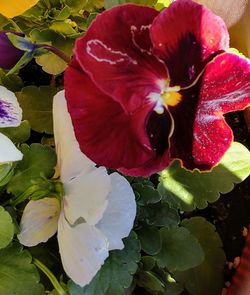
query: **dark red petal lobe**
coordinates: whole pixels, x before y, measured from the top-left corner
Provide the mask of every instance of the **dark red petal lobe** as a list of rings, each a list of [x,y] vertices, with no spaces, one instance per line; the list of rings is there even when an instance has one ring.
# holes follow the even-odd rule
[[[230,146],[233,139],[233,135],[231,130],[225,121],[223,114],[230,112],[245,109],[250,103],[250,62],[246,59],[234,54],[225,53],[218,56],[206,66],[204,74],[196,85],[188,90],[182,92],[183,98],[182,102],[174,108],[170,110],[175,122],[175,130],[171,140],[171,156],[182,160],[184,167],[191,169],[197,168],[201,170],[208,170],[217,164]]]
[[[219,51],[228,49],[229,43],[229,38],[227,29],[222,19],[214,14],[206,8],[190,0],[178,0],[173,3],[156,17],[150,29],[150,34],[152,42],[154,46],[154,53],[165,61],[168,67],[172,85],[177,85],[186,86],[191,84],[204,67],[204,65],[209,59],[211,55],[215,55]]]
[[[149,103],[135,113],[129,115],[125,113],[120,104],[101,92],[90,79],[79,67],[74,60],[65,72],[65,93],[69,112],[71,116],[77,140],[83,153],[99,165],[120,170],[129,175],[133,175],[148,176],[166,167],[169,163],[169,159],[166,155],[159,157],[151,146],[145,127],[145,123],[147,118],[152,111],[152,105]]]
[[[152,55],[152,45],[149,36],[149,28],[154,18],[158,15],[157,11],[151,8],[129,4],[115,7],[100,14],[92,24],[88,30],[85,36],[77,40],[75,51],[76,57],[83,69],[91,78],[96,85],[109,96],[120,103],[126,112],[130,113],[134,111],[145,103],[145,98],[152,92],[160,92],[159,80],[163,79],[167,79],[168,75],[165,65]]]

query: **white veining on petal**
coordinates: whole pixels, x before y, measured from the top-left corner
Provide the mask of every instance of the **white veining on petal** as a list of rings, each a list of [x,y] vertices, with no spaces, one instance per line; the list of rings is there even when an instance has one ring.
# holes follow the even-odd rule
[[[151,24],[147,25],[144,25],[140,26],[139,30],[136,26],[132,25],[130,28],[131,33],[132,37],[132,41],[136,48],[140,50],[143,53],[147,53],[148,55],[152,55],[152,48],[148,49],[150,50],[141,47],[137,42],[136,39],[136,33],[139,34],[146,30],[149,30],[151,26]]]
[[[126,62],[133,63],[131,64],[137,65],[138,63],[135,59],[131,58],[128,54],[117,50],[113,50],[113,49],[109,47],[100,40],[96,39],[88,40],[86,49],[87,53],[97,61],[100,62],[105,62],[111,64],[109,65],[114,65],[119,63]]]

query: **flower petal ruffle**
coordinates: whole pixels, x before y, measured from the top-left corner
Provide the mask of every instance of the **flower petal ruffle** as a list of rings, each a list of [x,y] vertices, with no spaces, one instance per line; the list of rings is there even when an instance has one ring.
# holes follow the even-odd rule
[[[111,187],[110,182],[110,178],[105,168],[103,167],[99,167],[87,172],[83,171],[80,175],[70,181],[62,183],[64,184],[65,197],[64,195],[64,208],[67,219],[72,225],[81,217],[89,224],[94,225],[100,221],[107,206],[107,197]]]
[[[16,97],[14,93],[10,91],[6,88],[4,86],[0,86],[0,128],[5,127],[15,127],[20,125],[22,117],[22,111],[19,105]]]
[[[168,68],[172,85],[176,85],[185,86],[190,85],[201,72],[205,64],[210,57],[220,51],[228,49],[229,43],[229,38],[226,26],[221,18],[215,15],[206,8],[190,0],[177,0],[171,4],[168,8],[162,11],[155,19],[150,29],[150,34],[152,42],[154,46],[154,53],[165,62]]]
[[[128,236],[133,226],[136,214],[136,206],[135,197],[132,189],[130,185],[126,179],[117,173],[113,173],[110,175],[111,181],[111,185],[112,189],[108,196],[108,206],[104,213],[103,217],[100,221],[96,226],[107,238],[109,243],[109,250],[118,249],[123,249],[124,245],[122,241],[123,238]]]
[[[62,211],[59,219],[58,228],[58,237],[59,249],[64,270],[67,274],[74,282],[82,287],[88,284],[93,278],[101,267],[108,255],[108,242],[105,236],[97,229],[93,226],[86,223],[81,223],[74,226],[69,225]]]
[[[17,236],[21,244],[30,247],[34,246],[42,242],[46,242],[49,238],[55,234],[57,230],[58,220],[60,213],[60,206],[59,201],[55,198],[45,198],[35,201],[31,200],[26,206],[23,213],[20,225],[20,232]]]
[[[117,6],[104,12],[95,19],[84,36],[76,41],[75,55],[82,68],[91,78],[96,85],[105,93],[121,104],[125,111],[129,113],[134,111],[145,104],[145,98],[152,92],[160,92],[160,81],[168,78],[167,71],[165,65],[152,54],[152,46],[149,34],[149,29],[154,18],[158,15],[157,11],[151,8],[132,4],[127,5]],[[66,79],[72,79],[69,75]]]
[[[76,140],[70,116],[67,110],[67,103],[66,103],[64,91],[60,91],[60,92],[56,94],[53,100],[53,121],[55,141],[56,148],[57,152],[58,164],[60,171],[60,175],[62,182],[67,182],[80,175],[83,171],[87,172],[95,167],[95,164],[82,153],[80,149],[79,144]]]
[[[13,162],[22,160],[23,155],[22,154],[16,147],[10,139],[6,136],[1,133],[0,134],[0,163],[3,164],[1,163]]]
[[[209,63],[208,63],[200,80],[194,87],[182,92],[183,98],[183,102],[170,110],[174,118],[175,124],[175,131],[171,139],[171,157],[182,159],[184,167],[191,169],[209,170],[218,163],[229,147],[233,139],[233,133],[225,121],[223,114],[230,112],[245,109],[250,103],[250,61],[235,54],[225,53],[216,57]]]
[[[65,81],[66,97],[76,136],[81,148],[82,152],[95,161],[99,165],[124,171],[131,175],[146,175],[158,171],[160,165],[163,169],[169,162],[168,156],[164,154],[165,160],[157,155],[151,146],[145,127],[145,121],[151,112],[153,107],[150,102],[140,110],[131,114],[126,114],[119,104],[111,98],[102,93],[93,83],[87,75],[77,67],[73,61],[73,66],[69,67],[65,73]]]

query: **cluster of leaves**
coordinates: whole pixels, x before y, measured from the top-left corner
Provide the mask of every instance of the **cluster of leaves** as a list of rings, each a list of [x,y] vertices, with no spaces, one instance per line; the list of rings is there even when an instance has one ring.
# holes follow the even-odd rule
[[[23,160],[15,164],[5,164],[0,167],[0,294],[37,295],[46,293],[58,295],[58,291],[52,288],[47,278],[43,276],[39,279],[39,273],[32,261],[32,257],[39,259],[55,274],[66,294],[75,295],[130,295],[136,286],[145,289],[151,295],[179,295],[185,290],[194,295],[219,295],[223,284],[223,270],[225,263],[225,255],[222,249],[222,243],[213,225],[201,217],[184,218],[185,213],[204,208],[219,198],[220,194],[230,192],[236,183],[243,181],[250,173],[250,152],[243,146],[235,142],[217,167],[210,172],[205,173],[185,171],[177,160],[157,177],[149,179],[128,177],[135,193],[137,202],[137,215],[133,231],[125,241],[125,248],[120,251],[112,251],[102,268],[88,286],[81,288],[67,279],[63,271],[57,247],[57,240],[52,238],[46,245],[40,245],[31,249],[23,249],[15,237],[19,230],[18,225],[24,207],[28,200],[58,195],[58,180],[53,179],[56,157],[53,147],[52,104],[53,97],[63,85],[54,78],[65,70],[66,63],[50,52],[44,52],[35,60],[49,76],[51,83],[47,85],[31,86],[16,73],[8,74],[0,69],[0,84],[15,92],[23,111],[23,122],[19,127],[0,130],[18,146],[24,155]],[[14,19],[15,25],[19,27],[32,42],[52,45],[60,49],[70,56],[75,39],[84,33],[91,22],[103,9],[133,1],[119,0],[41,0],[38,4],[22,15]],[[137,0],[132,2],[153,6],[160,10],[170,3],[166,0]],[[13,29],[13,23],[0,16],[0,29]]]

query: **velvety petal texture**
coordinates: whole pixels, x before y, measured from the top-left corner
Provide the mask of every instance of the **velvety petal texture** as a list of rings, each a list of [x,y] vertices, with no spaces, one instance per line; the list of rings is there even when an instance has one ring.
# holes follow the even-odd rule
[[[13,67],[18,61],[22,56],[24,52],[21,50],[15,47],[10,41],[6,34],[6,31],[0,31],[0,68],[7,69],[9,69]],[[10,33],[16,34],[18,34],[14,32],[12,32]]]
[[[162,11],[158,17],[154,21],[150,30],[151,38],[154,45],[154,51],[157,56],[164,60],[168,68],[172,85],[178,85],[185,86],[190,85],[201,72],[205,64],[211,56],[222,50],[228,49],[229,45],[229,38],[226,26],[221,18],[215,15],[203,6],[197,4],[190,0],[182,0],[173,2],[170,7]]]
[[[226,0],[228,1],[220,0],[197,0],[195,1],[205,5],[209,8],[215,13],[222,17],[226,23],[229,28],[230,36],[230,40],[231,46],[236,48],[245,55],[250,56],[250,0]]]
[[[60,205],[59,201],[55,198],[45,198],[35,201],[31,200],[26,206],[24,210],[20,224],[20,232],[17,236],[21,244],[26,245],[24,246],[32,247],[42,242],[45,242],[52,236],[56,233],[58,225],[58,220],[60,213]]]
[[[168,78],[166,67],[160,60],[152,54],[152,45],[149,34],[150,27],[158,12],[151,8],[129,4],[125,6],[118,6],[104,12],[95,19],[84,37],[77,40],[76,44],[75,53],[76,58],[86,73],[91,77],[93,81],[103,92],[117,101],[127,113],[133,112],[145,104],[145,97],[154,91],[159,91],[160,87],[158,81],[163,80]]]
[[[40,0],[1,0],[0,5],[0,14],[4,15],[5,17],[12,18],[16,16],[20,15],[30,8],[36,4]]]
[[[191,169],[197,168],[203,170],[208,170],[218,163],[231,144],[233,139],[232,131],[225,121],[223,114],[234,111],[243,109],[250,105],[250,65],[249,60],[234,54],[225,53],[218,56],[206,66],[205,70],[199,82],[193,87],[183,92],[183,103],[176,107],[170,110],[175,120],[176,128],[171,140],[171,156],[182,160],[184,167]],[[185,128],[186,132],[182,133]]]
[[[155,152],[151,146],[150,141],[145,128],[145,119],[149,116],[152,111],[153,107],[152,103],[148,103],[145,107],[132,114],[128,114],[124,112],[120,104],[100,91],[83,71],[77,66],[76,61],[73,61],[72,66],[65,71],[65,93],[75,132],[77,138],[83,153],[100,165],[118,169],[122,172],[127,169],[131,171],[130,174],[137,175],[147,175],[152,171],[158,172],[159,166],[163,169],[169,161],[168,152],[164,154],[164,162]]]
[[[230,145],[233,139],[232,131],[224,120],[223,114],[246,108],[249,104],[249,88],[250,74],[249,61],[235,54],[226,53],[229,48],[229,35],[225,24],[222,19],[214,14],[207,8],[190,0],[175,0],[170,6],[159,13],[153,9],[132,4],[127,4],[115,7],[100,14],[92,24],[85,35],[77,40],[74,58],[65,73],[65,94],[75,133],[81,150],[96,163],[132,176],[147,176],[165,169],[173,159],[179,159],[185,168],[192,169],[209,170],[218,163]]]

